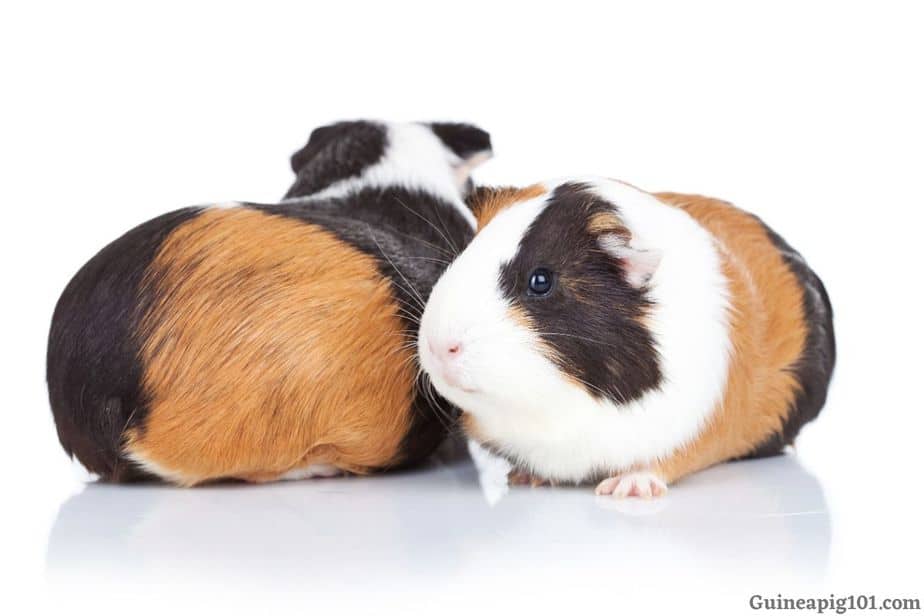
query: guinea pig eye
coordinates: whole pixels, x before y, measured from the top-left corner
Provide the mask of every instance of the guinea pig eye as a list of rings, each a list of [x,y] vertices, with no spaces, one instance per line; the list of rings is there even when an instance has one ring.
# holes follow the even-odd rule
[[[547,295],[552,290],[552,272],[545,268],[537,268],[529,275],[528,290],[530,295],[539,296]]]

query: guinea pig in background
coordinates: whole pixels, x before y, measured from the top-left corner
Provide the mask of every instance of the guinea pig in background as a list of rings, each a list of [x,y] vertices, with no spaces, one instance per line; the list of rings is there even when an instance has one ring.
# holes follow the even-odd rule
[[[480,189],[473,198],[479,229],[477,236],[445,272],[433,290],[421,321],[418,353],[437,390],[463,410],[463,425],[472,439],[512,462],[512,478],[568,482],[598,481],[597,494],[650,497],[664,493],[667,483],[728,459],[777,455],[822,408],[836,358],[831,306],[822,283],[797,252],[756,217],[717,199],[670,193],[651,194],[617,181],[596,178],[535,185],[522,189]]]
[[[179,209],[138,226],[103,249],[75,275],[56,304],[46,357],[49,395],[61,445],[90,471],[111,482],[155,476],[185,486],[222,478],[264,481],[348,472],[361,473],[411,464],[425,458],[445,436],[452,406],[424,390],[414,352],[418,320],[431,289],[447,263],[474,235],[474,218],[464,202],[472,168],[491,154],[489,134],[465,124],[398,124],[356,121],[318,128],[291,161],[297,177],[284,202],[274,205],[240,204]]]

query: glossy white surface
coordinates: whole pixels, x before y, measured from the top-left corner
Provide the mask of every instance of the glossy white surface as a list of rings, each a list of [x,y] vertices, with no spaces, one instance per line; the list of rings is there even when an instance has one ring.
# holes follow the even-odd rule
[[[513,572],[526,584],[530,567],[544,568],[578,559],[585,575],[613,578],[682,575],[691,564],[710,568],[719,583],[728,575],[757,575],[780,570],[787,576],[820,580],[825,573],[830,547],[830,521],[821,486],[791,455],[768,460],[727,465],[701,474],[671,490],[666,498],[647,501],[593,496],[592,487],[558,488],[515,487],[498,499],[481,483],[474,467],[467,460],[396,475],[338,478],[258,486],[232,484],[182,490],[161,486],[89,485],[62,504],[50,533],[47,564],[53,580],[66,582],[75,574],[113,574],[127,581],[142,581],[159,569],[221,585],[248,578],[309,592],[350,585],[359,577],[384,588],[413,590],[421,584],[451,585],[458,576]],[[741,571],[744,553],[753,563]]]
[[[49,582],[55,592],[97,579],[121,588],[191,584],[204,589],[227,589],[247,585],[270,599],[281,593],[361,605],[382,595],[414,595],[501,583],[514,588],[532,589],[542,595],[542,580],[631,592],[656,580],[684,579],[695,570],[700,591],[722,591],[733,579],[756,586],[770,574],[779,585],[822,581],[827,571],[831,541],[831,522],[821,484],[791,455],[767,460],[732,464],[705,472],[673,488],[666,498],[648,501],[593,496],[592,488],[513,488],[498,497],[493,480],[483,480],[468,460],[446,461],[416,472],[364,478],[349,477],[257,486],[230,484],[184,490],[161,486],[88,485],[62,504],[50,532],[46,563]]]

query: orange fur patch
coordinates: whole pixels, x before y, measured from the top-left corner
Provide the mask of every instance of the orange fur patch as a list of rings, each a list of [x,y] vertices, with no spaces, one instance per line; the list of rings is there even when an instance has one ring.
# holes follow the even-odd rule
[[[534,184],[525,188],[505,187],[479,187],[470,199],[474,213],[478,223],[478,231],[482,229],[501,211],[516,203],[541,196],[546,192],[546,188],[541,184]]]
[[[209,210],[176,229],[163,244],[148,271],[148,282],[157,301],[142,322],[143,385],[150,399],[150,412],[143,428],[128,432],[126,451],[166,471],[176,482],[189,485],[221,477],[269,478],[306,465],[327,463],[352,472],[364,472],[398,462],[401,441],[409,426],[414,379],[413,350],[409,348],[389,282],[379,274],[376,261],[317,226],[244,208]]]
[[[587,229],[590,234],[594,235],[615,234],[628,240],[631,234],[622,221],[614,212],[598,212],[590,217],[587,225]]]
[[[748,453],[773,433],[780,430],[800,387],[789,369],[801,356],[807,335],[802,306],[803,290],[795,276],[786,265],[761,224],[750,215],[725,202],[705,197],[661,192],[656,197],[687,212],[715,237],[720,245],[723,271],[728,281],[731,307],[730,326],[732,354],[724,399],[701,434],[691,443],[654,467],[669,482],[698,470]]]

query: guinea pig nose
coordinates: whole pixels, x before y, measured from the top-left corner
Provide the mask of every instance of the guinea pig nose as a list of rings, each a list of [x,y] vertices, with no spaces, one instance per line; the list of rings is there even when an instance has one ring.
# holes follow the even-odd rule
[[[430,349],[433,355],[444,361],[452,361],[462,354],[462,345],[460,341],[453,339],[435,342],[430,341]]]

